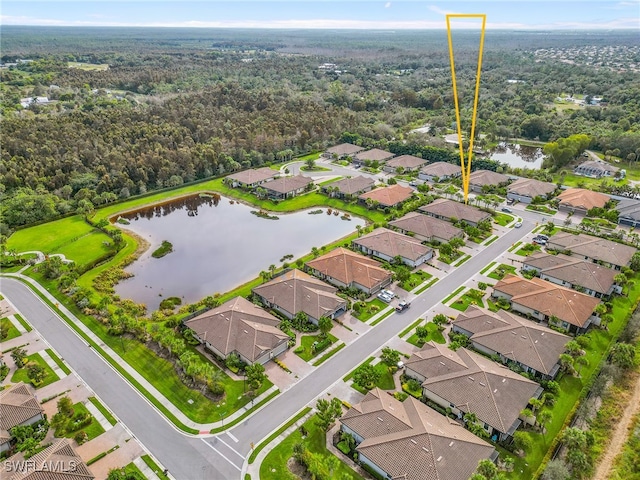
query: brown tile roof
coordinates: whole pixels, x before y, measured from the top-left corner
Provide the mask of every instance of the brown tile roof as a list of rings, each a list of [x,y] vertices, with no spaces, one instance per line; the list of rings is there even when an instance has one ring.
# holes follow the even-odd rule
[[[348,143],[343,143],[329,148],[325,151],[331,154],[335,154],[339,156],[346,155],[353,155],[365,149],[359,146]]]
[[[344,248],[340,247],[328,253],[306,263],[308,267],[348,285],[356,283],[370,289],[390,278],[392,273],[382,268],[380,262],[356,253]]]
[[[385,228],[380,227],[370,233],[352,241],[353,245],[363,246],[369,249],[376,251],[393,258],[398,255],[407,259],[414,261],[428,254],[432,249],[424,245],[419,241],[413,238]]]
[[[539,372],[549,375],[552,371],[570,338],[569,337],[537,323],[524,319],[504,310],[494,312],[471,305],[465,312],[458,315],[453,325],[472,333],[471,340],[477,344],[499,353],[505,357],[533,368]]]
[[[421,158],[411,155],[401,155],[390,160],[386,162],[386,166],[394,168],[402,167],[406,169],[415,169],[422,165],[426,164],[428,162]]]
[[[346,305],[346,301],[335,294],[336,288],[297,269],[294,269],[275,278],[264,284],[254,288],[253,292],[285,310],[293,315],[301,311],[316,319],[334,312],[342,306]]]
[[[540,312],[550,317],[554,316],[575,326],[582,327],[592,315],[595,308],[601,301],[598,299],[535,277],[530,280],[509,274],[494,286],[494,290],[511,296],[511,301]]]
[[[264,167],[256,169],[250,169],[239,172],[234,173],[226,177],[245,184],[252,184],[258,182],[262,182],[271,178],[275,178],[279,173],[279,172],[268,167]]]
[[[614,278],[618,272],[612,269],[582,259],[561,254],[555,255],[550,255],[544,252],[540,252],[525,258],[523,265],[537,268],[540,272],[552,277],[598,292],[606,294],[615,282]]]
[[[564,206],[589,210],[595,207],[603,207],[610,200],[609,196],[602,193],[596,192],[590,190],[578,188],[569,188],[558,195],[559,205]]]
[[[547,247],[558,250],[570,250],[572,255],[581,255],[598,261],[602,261],[613,265],[624,266],[628,265],[636,251],[634,247],[622,244],[609,240],[582,234],[575,235],[568,232],[558,232],[549,239]]]
[[[295,175],[297,176],[281,177],[263,185],[263,188],[281,194],[286,194],[305,187],[314,181],[312,178],[301,175]]]
[[[448,241],[455,237],[459,237],[463,235],[463,231],[446,221],[416,212],[411,212],[398,219],[390,222],[389,225],[427,238],[431,238],[435,236],[444,239]]]
[[[12,456],[9,462],[4,462],[5,472],[1,477],[5,480],[94,480],[94,476],[72,447],[69,439],[54,439],[54,443],[26,461],[22,453]],[[24,467],[20,472],[9,469],[20,461]]]
[[[509,182],[509,177],[505,175],[493,171],[487,170],[478,170],[471,172],[469,179],[470,185],[476,185],[480,186],[489,185],[497,185],[504,184]]]
[[[441,216],[447,218],[455,218],[459,220],[465,220],[473,223],[477,223],[485,219],[491,218],[490,214],[475,207],[448,199],[440,198],[427,205],[421,207],[417,210],[430,214]]]
[[[413,190],[409,187],[405,187],[398,184],[397,184],[386,187],[381,187],[365,193],[357,197],[363,200],[370,198],[375,201],[379,202],[380,205],[387,207],[391,207],[401,203],[409,199],[413,195]]]
[[[375,148],[369,150],[357,153],[357,158],[362,161],[368,160],[373,161],[383,161],[388,159],[394,157],[394,154],[390,152]]]
[[[213,309],[185,322],[185,325],[196,333],[200,339],[209,343],[217,350],[225,355],[236,352],[253,362],[263,354],[273,349],[284,340],[289,339],[287,335],[278,328],[281,321],[242,297],[236,297]]]
[[[540,181],[535,179],[527,178],[519,178],[508,186],[507,192],[527,197],[534,198],[537,196],[546,197],[556,190],[556,185],[552,183]]]
[[[401,402],[377,388],[367,393],[362,402],[352,407],[340,420],[345,426],[356,432],[365,439],[356,447],[359,452],[395,479],[412,480],[467,480],[474,472],[480,460],[489,458],[494,450],[492,446],[474,435],[456,422],[436,412],[412,397]]]
[[[375,185],[375,180],[371,178],[362,176],[354,176],[356,177],[345,178],[323,186],[326,187],[333,187],[338,188],[339,192],[345,195],[354,195],[372,187]]]
[[[20,382],[4,390],[0,391],[0,430],[8,431],[12,428],[25,422],[44,412],[32,391],[31,387],[21,382]]]
[[[448,373],[444,371],[438,375],[427,377],[422,387],[449,402],[465,413],[472,412],[476,414],[479,420],[490,425],[501,432],[507,433],[519,416],[520,411],[526,407],[530,398],[534,397],[539,388],[538,384],[489,359],[464,348],[453,351],[446,346],[428,342],[422,351],[414,353],[406,363],[408,369],[430,372],[436,368],[429,365],[447,362],[455,365]]]
[[[448,176],[461,175],[461,168],[460,166],[445,162],[436,162],[426,166],[421,169],[421,173],[423,173],[427,175],[440,177],[444,176]]]

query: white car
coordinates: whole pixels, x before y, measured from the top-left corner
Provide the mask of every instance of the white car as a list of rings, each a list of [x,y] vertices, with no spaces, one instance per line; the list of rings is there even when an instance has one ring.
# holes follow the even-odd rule
[[[520,222],[516,222],[514,225],[515,228],[520,228],[522,225],[522,223]]]
[[[386,293],[381,292],[377,295],[377,299],[378,298],[386,303],[390,303],[393,297],[385,294]]]

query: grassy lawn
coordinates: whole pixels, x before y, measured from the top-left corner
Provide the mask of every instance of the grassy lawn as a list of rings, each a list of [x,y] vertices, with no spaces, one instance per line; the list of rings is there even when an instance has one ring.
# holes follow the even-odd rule
[[[498,262],[492,262],[486,266],[478,273],[483,274],[484,274],[493,266]]]
[[[330,334],[326,335],[330,342],[325,347],[320,350],[314,349],[314,344],[320,343],[325,339],[320,334],[316,335],[305,335],[301,337],[301,345],[295,349],[294,353],[307,362],[328,348],[337,341],[336,337]]]
[[[526,244],[523,246],[514,253],[521,256],[528,256],[532,254],[541,250],[540,246],[535,244]]]
[[[160,480],[169,480],[168,476],[164,474],[164,472],[149,455],[142,455],[141,458],[144,462],[156,475]]]
[[[534,211],[551,215],[555,215],[557,212],[557,210],[552,209],[545,205],[532,205],[530,204],[525,207],[526,210]]]
[[[422,270],[418,270],[411,273],[409,279],[399,285],[401,288],[407,291],[411,291],[412,290],[426,281],[433,277],[432,275]]]
[[[494,222],[503,227],[514,221],[515,218],[511,215],[504,213],[496,213],[492,216],[494,217]]]
[[[93,439],[105,432],[105,431],[98,421],[94,417],[90,417],[93,419],[89,425],[75,429],[75,430],[66,432],[63,437],[69,438],[73,438],[75,434],[79,431],[84,431],[87,435],[89,440]],[[73,405],[74,415],[79,414],[90,415],[90,413],[84,404],[80,402]]]
[[[429,332],[429,334],[424,341],[419,338],[415,333],[405,341],[418,347],[422,347],[426,342],[433,341],[440,344],[445,344],[445,339],[442,333],[434,322],[429,322],[424,325]]]
[[[114,425],[118,422],[115,418],[106,408],[96,397],[89,397],[88,400],[98,409],[111,425]]]
[[[113,243],[107,235],[97,229],[72,242],[58,248],[55,253],[60,253],[65,255],[68,259],[73,260],[80,268],[112,250]]]
[[[31,383],[30,379],[28,378],[26,365],[32,362],[40,365],[45,371],[45,376],[42,382],[34,388],[41,388],[57,381],[59,378],[51,368],[41,356],[38,352],[25,357],[26,363],[25,367],[17,369],[14,373],[11,378],[12,383],[22,382],[27,383]]]
[[[482,300],[483,294],[485,293],[475,289],[471,289],[463,294],[460,298],[453,302],[450,306],[455,309],[464,312],[468,307],[472,303],[480,307],[484,308],[484,304]]]
[[[455,262],[453,264],[454,267],[458,267],[471,258],[471,255],[467,254],[466,254],[461,258],[459,259]]]
[[[464,290],[465,286],[461,286],[458,288],[443,300],[442,303],[445,304],[447,303],[463,290]]]
[[[3,317],[5,318],[0,319],[0,323],[2,327],[2,329],[7,331],[7,336],[1,339],[3,341],[7,341],[17,337],[21,335],[21,333],[7,317]]]
[[[294,445],[301,443],[312,452],[324,456],[334,455],[326,449],[326,443],[325,432],[315,424],[315,415],[308,420],[303,425],[308,434],[303,440],[300,429],[295,431],[285,439],[275,448],[269,452],[260,465],[260,480],[294,480],[298,478],[290,472],[287,466],[288,460],[292,457]],[[338,469],[333,473],[333,478],[359,480],[365,480],[361,476],[341,461]]]
[[[506,274],[510,273],[515,274],[516,272],[516,267],[514,266],[504,264],[500,264],[499,266],[495,268],[492,272],[487,275],[489,277],[497,280],[501,280]]]
[[[365,307],[361,309],[359,313],[353,312],[353,315],[361,321],[365,322],[369,320],[374,315],[388,307],[388,304],[377,298],[376,298],[366,303]]]
[[[434,278],[416,291],[415,294],[419,294],[423,292],[429,288],[439,280],[440,279],[436,277]]]
[[[19,314],[15,314],[14,317],[23,327],[27,332],[33,331],[32,330],[32,328],[30,324],[26,322],[24,318]]]
[[[252,464],[255,460],[260,451],[265,448],[268,444],[301,418],[305,416],[310,410],[311,412],[311,407],[305,407],[287,422],[269,436],[253,449],[248,459],[248,463]]]
[[[393,377],[389,369],[388,365],[383,362],[380,362],[374,366],[375,370],[380,373],[380,379],[376,382],[376,386],[384,390],[391,390],[395,389],[395,385]]]
[[[135,464],[132,462],[125,466],[120,469],[122,471],[127,475],[131,476],[136,480],[140,479],[141,480],[146,478]]]
[[[518,241],[509,248],[508,251],[511,252],[520,246],[523,243],[520,241]],[[535,230],[534,231],[535,233]]]
[[[64,363],[55,353],[52,349],[46,349],[45,351],[49,356],[64,373],[68,375],[71,374],[71,371]]]

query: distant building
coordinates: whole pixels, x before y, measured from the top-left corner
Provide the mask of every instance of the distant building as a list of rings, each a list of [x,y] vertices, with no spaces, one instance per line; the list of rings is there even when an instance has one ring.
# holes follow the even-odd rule
[[[365,203],[369,199],[377,203],[380,207],[387,208],[395,207],[400,205],[411,198],[414,192],[412,188],[403,186],[399,184],[378,188],[360,195],[358,198]]]
[[[555,191],[557,187],[555,184],[528,178],[519,178],[507,187],[507,199],[514,200],[528,204],[532,202],[534,198],[539,197],[547,200]]]
[[[419,173],[418,178],[427,181],[442,181],[461,176],[461,168],[460,166],[445,162],[434,162],[422,168]]]
[[[615,208],[618,212],[618,224],[635,227],[640,226],[640,200],[630,198],[626,198],[619,201]]]
[[[561,193],[557,198],[559,202],[558,206],[559,210],[584,215],[594,207],[603,208],[610,199],[608,195],[590,190],[578,188],[569,188]]]
[[[323,157],[331,159],[335,157],[339,159],[354,155],[364,150],[364,148],[360,146],[355,145],[348,143],[343,143],[329,148],[323,153]]]
[[[266,167],[255,169],[250,169],[234,173],[227,176],[225,180],[230,183],[232,187],[254,188],[259,186],[266,182],[274,180],[279,175],[279,171]]]
[[[481,193],[484,186],[503,186],[508,184],[510,180],[509,176],[488,170],[476,170],[469,175],[469,186],[471,191]]]
[[[606,162],[598,160],[591,160],[582,163],[573,170],[575,174],[592,178],[610,177],[615,176],[616,172],[620,172],[620,169]]]
[[[359,176],[349,177],[328,184],[322,185],[321,190],[333,197],[342,198],[352,198],[369,191],[375,186],[375,180],[369,177]]]
[[[394,231],[380,227],[368,234],[353,240],[352,244],[364,253],[388,261],[393,261],[396,256],[399,256],[406,265],[414,268],[424,263],[433,257],[433,250],[423,244],[418,240]]]
[[[440,198],[427,205],[422,206],[417,210],[433,217],[449,221],[453,219],[460,220],[472,226],[476,226],[480,222],[491,219],[491,214],[473,206],[454,201],[449,199]]]
[[[558,232],[550,238],[547,244],[547,248],[567,253],[572,256],[593,262],[597,262],[620,271],[622,267],[630,265],[633,256],[637,250],[633,247],[610,240],[583,234],[574,234],[567,232]]]
[[[44,411],[36,398],[32,389],[29,385],[19,382],[0,391],[0,452],[7,451],[10,447],[11,436],[9,432],[13,427],[19,426],[30,425],[44,419]]]
[[[397,229],[404,234],[411,233],[417,239],[421,241],[432,242],[447,243],[454,238],[464,239],[464,231],[454,226],[450,223],[444,220],[416,212],[411,212],[398,219],[389,222],[389,225]]]
[[[391,159],[387,161],[383,168],[383,170],[387,172],[394,173],[399,169],[403,172],[412,172],[418,170],[419,168],[427,163],[427,161],[421,158],[410,155],[402,155]]]
[[[375,148],[369,150],[357,153],[353,159],[353,163],[357,165],[359,164],[363,164],[368,161],[373,162],[383,163],[396,155],[392,153],[387,151]]]
[[[302,175],[297,175],[295,176],[291,176],[281,177],[266,184],[263,187],[267,192],[269,198],[281,200],[294,197],[306,191],[313,184],[313,179]]]

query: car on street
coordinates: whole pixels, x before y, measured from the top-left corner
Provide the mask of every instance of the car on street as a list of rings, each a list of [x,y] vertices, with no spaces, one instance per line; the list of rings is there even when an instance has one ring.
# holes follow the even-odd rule
[[[415,187],[417,186],[417,182],[415,181],[411,181],[410,180],[409,185]]]
[[[511,209],[507,207],[504,207],[500,209],[502,210],[500,211],[508,213],[512,213],[512,210]]]
[[[516,222],[514,225],[515,228],[519,228],[522,227],[522,223],[520,222]]]
[[[401,312],[409,308],[410,307],[410,303],[405,300],[401,300],[396,307],[396,311],[399,312]]]
[[[548,239],[550,238],[546,235],[542,234],[539,234],[535,237],[546,241],[550,240]]]

